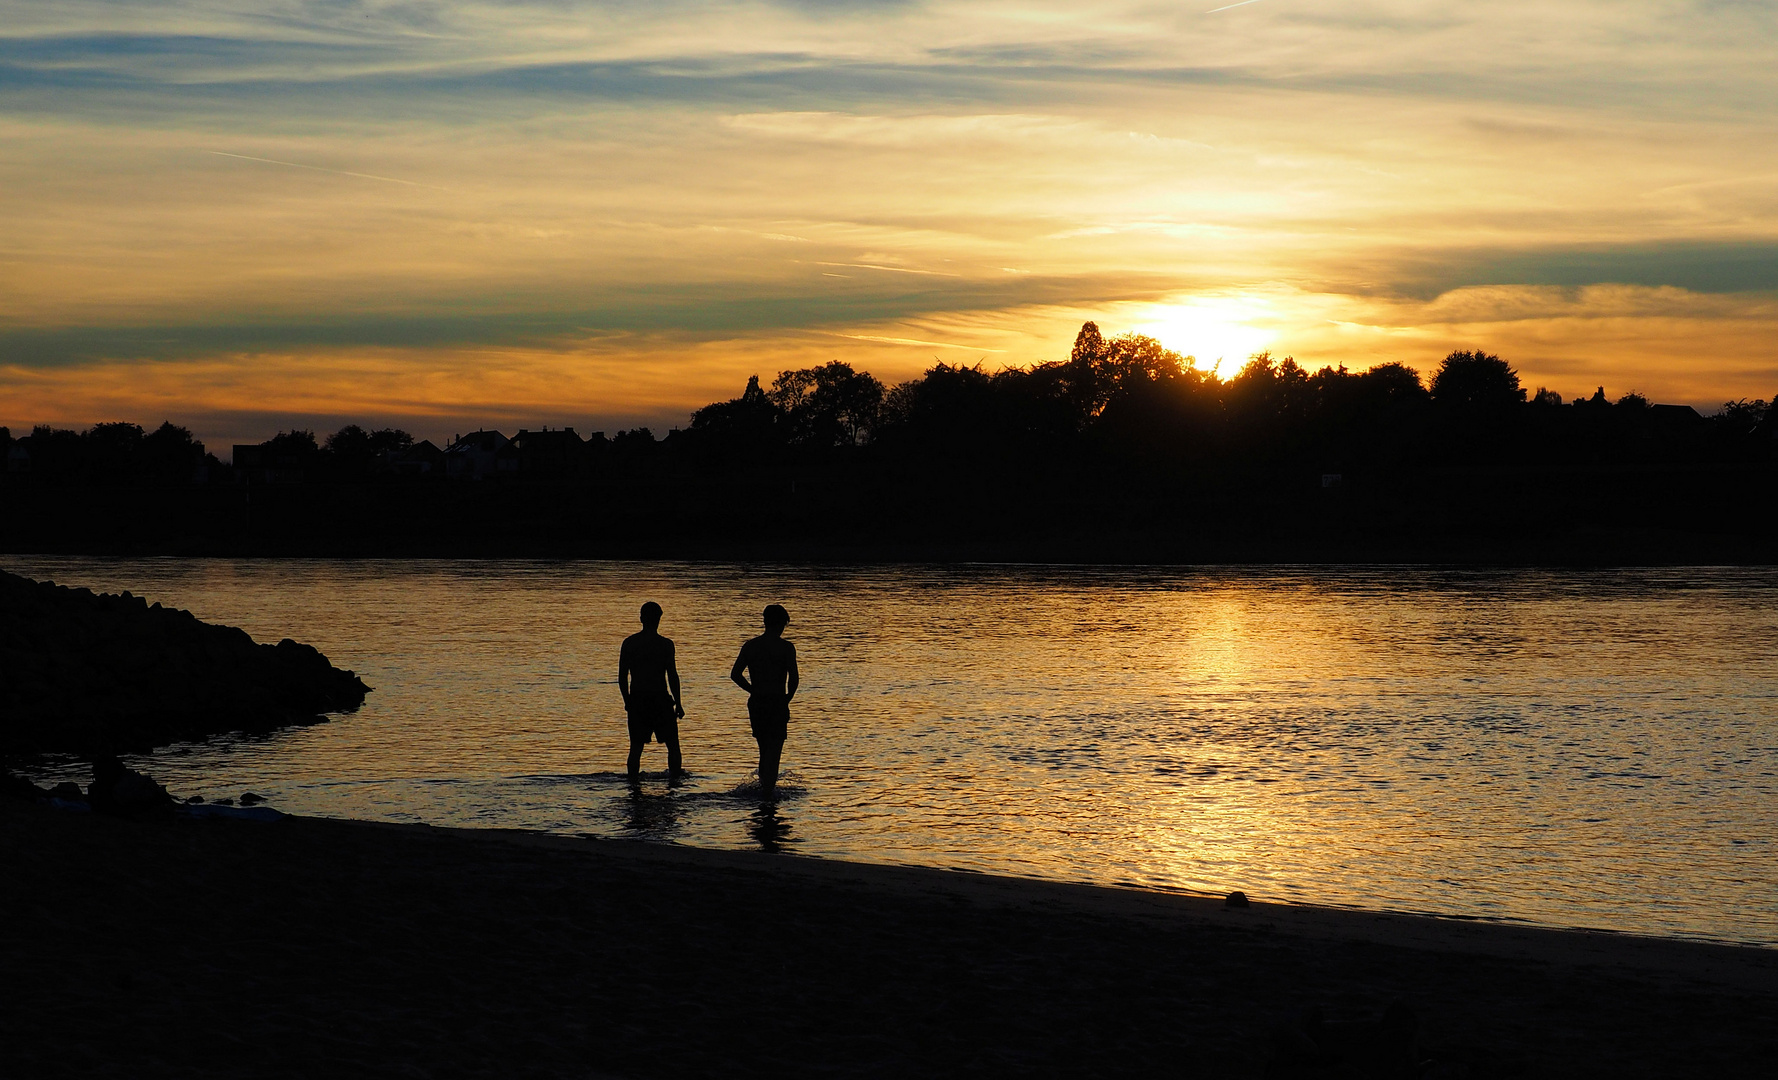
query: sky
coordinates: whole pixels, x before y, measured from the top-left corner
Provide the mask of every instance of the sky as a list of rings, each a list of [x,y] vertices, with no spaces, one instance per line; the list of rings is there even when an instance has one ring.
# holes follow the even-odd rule
[[[383,0],[0,0],[0,425],[180,422],[219,450],[285,429],[394,424],[436,441],[479,427],[671,428],[701,404],[738,395],[748,376],[842,359],[893,384],[941,361],[997,368],[1064,358],[1080,322],[1150,335],[1225,376],[1262,348],[1312,367],[1402,361],[1428,375],[1450,350],[1485,348],[1567,399],[1603,388],[1701,407],[1778,393],[1778,0],[1255,0],[1238,6],[1107,2]]]

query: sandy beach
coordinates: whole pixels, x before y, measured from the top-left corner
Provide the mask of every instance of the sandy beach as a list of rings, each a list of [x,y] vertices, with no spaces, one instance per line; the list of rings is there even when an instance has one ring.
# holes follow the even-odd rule
[[[1221,899],[673,846],[297,818],[267,824],[210,820],[126,821],[14,802],[0,804],[6,1005],[0,1020],[7,1074],[18,1076],[701,1076],[1126,1075],[1343,1076],[1740,1076],[1761,1074],[1778,1051],[1778,951],[1294,906],[1225,907]]]

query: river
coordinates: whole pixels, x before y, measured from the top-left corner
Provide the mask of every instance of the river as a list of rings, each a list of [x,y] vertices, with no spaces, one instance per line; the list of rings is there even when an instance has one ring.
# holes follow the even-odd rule
[[[315,727],[166,748],[139,763],[178,794],[228,798],[252,789],[294,814],[530,829],[1217,893],[1235,889],[1263,898],[1778,945],[1778,570],[1729,568],[1584,571],[1300,567],[760,566],[703,563],[132,560],[5,556],[0,567],[41,579],[139,595],[275,641],[287,635],[313,644],[376,688],[363,709]],[[616,683],[617,646],[647,599],[666,608],[661,631],[676,640],[688,717],[681,723],[690,781],[670,788],[660,747],[650,746],[639,790],[622,777],[626,738]],[[726,679],[735,654],[770,601],[787,606],[802,669],[780,802],[763,806],[748,782],[754,758],[742,693]],[[48,761],[40,775],[79,777],[75,763]]]

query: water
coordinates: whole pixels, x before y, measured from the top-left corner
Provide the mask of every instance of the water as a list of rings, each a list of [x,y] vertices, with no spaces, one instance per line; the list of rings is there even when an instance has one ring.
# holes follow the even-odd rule
[[[1778,570],[1483,571],[1382,567],[1326,569],[931,567],[828,568],[649,563],[94,560],[6,557],[5,569],[96,589],[131,591],[269,639],[307,640],[376,687],[363,710],[317,727],[168,748],[145,765],[176,793],[223,797],[254,789],[292,813],[587,834],[1221,893],[1237,887],[1258,898],[1437,913],[1778,945],[1778,889],[1773,873],[1778,799]],[[662,631],[677,640],[688,716],[681,726],[691,781],[672,789],[657,774],[632,793],[621,776],[627,741],[615,683],[617,647],[646,598],[666,607]],[[754,753],[741,692],[726,680],[737,647],[773,600],[789,607],[802,667],[780,805],[763,808],[748,786]],[[664,750],[651,745],[644,769],[664,769]]]

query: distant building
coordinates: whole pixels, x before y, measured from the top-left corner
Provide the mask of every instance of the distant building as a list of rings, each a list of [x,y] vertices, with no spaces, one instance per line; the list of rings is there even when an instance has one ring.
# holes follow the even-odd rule
[[[1650,407],[1651,416],[1659,427],[1673,429],[1687,429],[1703,425],[1704,419],[1692,405],[1655,404]]]
[[[287,484],[302,483],[307,477],[310,456],[289,448],[278,449],[270,441],[260,444],[234,444],[232,451],[233,472],[237,483],[258,484]]]
[[[381,457],[381,468],[396,475],[410,477],[431,477],[444,475],[446,466],[445,453],[429,440],[422,440],[402,450],[385,452]]]
[[[1570,407],[1580,412],[1595,411],[1609,412],[1612,404],[1605,395],[1604,389],[1601,385],[1590,398],[1576,398]]]
[[[539,431],[520,430],[510,441],[516,454],[519,473],[525,477],[558,477],[581,472],[587,464],[588,446],[571,427],[551,430],[546,427]]]
[[[498,431],[481,430],[462,436],[457,436],[443,452],[445,473],[449,478],[482,480],[492,478],[505,473],[516,473],[518,466],[517,452],[511,446],[511,440]]]

